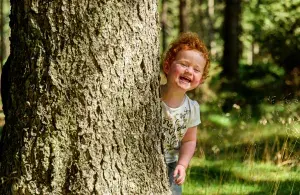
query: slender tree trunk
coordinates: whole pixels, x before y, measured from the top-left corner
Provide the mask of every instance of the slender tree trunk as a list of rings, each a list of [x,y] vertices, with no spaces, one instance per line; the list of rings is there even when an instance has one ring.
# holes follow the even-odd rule
[[[209,24],[208,26],[209,32],[208,36],[209,40],[209,49],[212,56],[215,57],[216,53],[216,47],[215,49],[216,43],[214,37],[215,32],[214,31],[214,0],[208,0],[208,24]]]
[[[233,79],[238,78],[238,71],[237,73],[239,63],[240,51],[240,44],[239,37],[241,29],[240,24],[241,2],[241,0],[226,0],[225,12],[224,19],[223,30],[224,47],[223,60],[222,65],[223,63],[223,76],[227,77],[229,79]]]
[[[180,29],[180,32],[184,32],[188,31],[187,16],[187,4],[186,0],[178,0],[180,1],[179,6],[179,15],[180,27],[179,31]]]
[[[199,8],[199,12],[198,13],[199,17],[198,20],[200,25],[199,26],[199,34],[201,38],[202,36],[204,40],[205,38],[204,36],[205,32],[204,25],[203,21],[205,16],[204,15],[201,8],[203,3],[203,0],[200,0],[196,1],[194,6],[196,6],[196,4]],[[198,2],[198,5],[197,4]]]
[[[144,1],[119,1],[73,0],[49,1],[27,0],[21,1],[11,0],[11,65],[8,69],[9,100],[7,104],[6,123],[0,145],[0,194],[165,194],[169,193],[165,166],[161,148],[162,133],[159,128],[161,123],[158,88],[159,84],[159,50],[157,4],[156,0]]]
[[[167,47],[167,13],[168,7],[167,0],[162,0],[162,6],[161,21],[161,25],[162,41],[163,54],[166,51]]]

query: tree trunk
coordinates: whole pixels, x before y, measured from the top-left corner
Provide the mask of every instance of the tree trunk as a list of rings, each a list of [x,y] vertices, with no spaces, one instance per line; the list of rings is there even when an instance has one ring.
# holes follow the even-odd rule
[[[156,0],[144,1],[95,1],[70,0],[52,1],[25,0],[23,1],[11,0],[11,65],[8,70],[9,100],[7,104],[6,123],[0,146],[0,194],[165,194],[169,192],[166,171],[161,146],[162,135],[160,131],[161,117],[159,99],[159,50],[157,4]]]
[[[180,0],[179,9],[179,13],[180,29],[179,28],[180,32],[184,32],[188,31],[187,17],[187,13],[186,8],[187,8],[186,4],[186,0]]]
[[[215,57],[216,55],[216,44],[214,36],[215,32],[214,31],[214,11],[215,13],[214,4],[214,0],[208,0],[208,18],[208,30],[209,34],[208,35],[209,43],[208,48],[210,52],[212,57]]]
[[[201,8],[203,3],[203,0],[199,0],[197,1],[191,1],[195,3],[192,5],[193,7],[196,6],[200,7],[198,9],[198,21],[196,18],[196,22],[197,20],[199,24],[199,35],[205,43],[205,39],[204,34],[205,34],[204,23],[203,21],[205,16],[205,12],[204,14]]]
[[[240,24],[241,2],[241,0],[228,0],[224,1],[226,2],[223,28],[224,28],[223,34],[224,44],[223,63],[222,61],[223,67],[223,76],[227,77],[229,79],[233,79],[238,78],[238,69],[240,53],[240,44],[239,37],[241,29]]]

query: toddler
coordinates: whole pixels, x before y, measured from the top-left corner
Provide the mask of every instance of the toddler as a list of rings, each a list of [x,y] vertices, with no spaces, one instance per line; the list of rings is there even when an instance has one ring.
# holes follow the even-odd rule
[[[181,194],[182,190],[181,185],[185,182],[186,170],[193,155],[195,150],[196,144],[197,127],[200,123],[200,115],[199,104],[195,101],[191,100],[186,94],[186,92],[194,89],[200,85],[207,77],[210,64],[209,63],[209,55],[205,46],[195,33],[188,32],[180,35],[178,39],[173,42],[166,53],[163,63],[163,70],[167,78],[167,83],[161,87],[161,93],[162,115],[163,119],[162,124],[165,137],[164,144],[164,152],[166,163],[168,167],[169,182],[172,190],[172,194]]]

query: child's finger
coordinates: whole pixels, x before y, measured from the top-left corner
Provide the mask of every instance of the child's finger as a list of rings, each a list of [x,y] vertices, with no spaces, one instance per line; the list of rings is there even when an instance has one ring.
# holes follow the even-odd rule
[[[182,185],[184,183],[184,179],[180,180],[182,181],[179,181],[177,185]]]
[[[178,173],[178,168],[176,167],[173,174],[173,176],[175,179]]]
[[[183,184],[184,180],[184,177],[181,177],[176,180],[176,184],[179,185]]]
[[[177,179],[177,181],[181,181],[183,177],[183,174],[179,171],[178,170],[178,175],[179,175]]]
[[[178,175],[179,175],[175,182],[177,182],[175,183],[179,185],[183,183],[184,179],[184,172],[183,174],[179,168]]]

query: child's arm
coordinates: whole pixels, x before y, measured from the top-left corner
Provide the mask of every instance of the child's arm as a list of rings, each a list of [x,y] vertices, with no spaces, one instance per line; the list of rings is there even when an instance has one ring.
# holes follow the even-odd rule
[[[176,167],[174,171],[174,178],[176,178],[177,174],[180,176],[176,179],[175,180],[175,182],[179,185],[183,184],[183,183],[185,179],[185,171],[188,166],[191,159],[194,153],[196,145],[197,135],[197,126],[193,126],[195,127],[188,128],[188,129],[181,142],[180,152],[179,155],[179,159]]]

